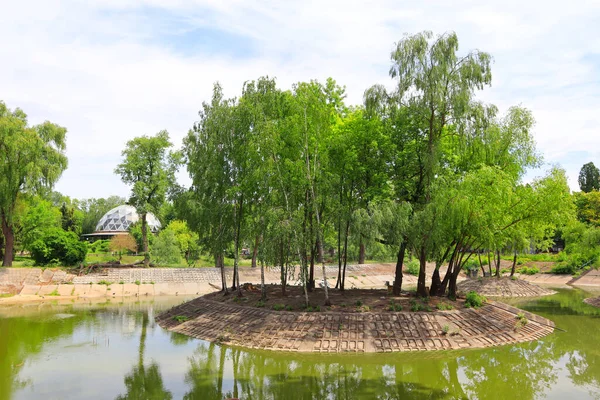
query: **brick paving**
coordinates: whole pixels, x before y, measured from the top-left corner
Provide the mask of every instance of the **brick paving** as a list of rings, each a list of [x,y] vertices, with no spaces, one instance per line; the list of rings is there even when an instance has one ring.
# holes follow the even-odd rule
[[[588,298],[584,300],[584,302],[593,306],[600,308],[600,297],[596,297],[594,298]]]
[[[520,279],[514,280],[505,277],[501,278],[490,277],[490,278],[469,279],[458,283],[457,287],[459,291],[466,293],[472,291],[474,291],[485,296],[494,297],[536,297],[555,294],[555,291],[545,288],[536,285]]]
[[[346,352],[386,352],[440,350],[467,348],[480,348],[536,340],[553,332],[554,323],[531,313],[525,313],[528,323],[524,326],[518,325],[516,315],[523,311],[501,303],[490,302],[481,308],[431,312],[385,312],[345,313],[329,312],[315,313],[278,311],[220,303],[201,297],[173,308],[157,317],[158,324],[166,329],[200,339],[258,349],[303,352],[333,353]],[[444,335],[443,326],[449,326],[449,332]]]

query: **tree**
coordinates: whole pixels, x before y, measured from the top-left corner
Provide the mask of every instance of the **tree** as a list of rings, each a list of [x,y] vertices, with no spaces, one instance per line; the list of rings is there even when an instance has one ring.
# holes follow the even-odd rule
[[[594,162],[590,162],[583,165],[580,171],[578,180],[580,188],[583,192],[590,192],[593,190],[600,191],[600,170],[592,163]]]
[[[434,39],[431,32],[426,31],[418,34],[406,37],[397,44],[391,55],[392,64],[389,75],[398,82],[394,93],[388,94],[380,87],[371,88],[366,94],[366,103],[376,110],[387,110],[405,106],[408,113],[410,123],[415,129],[406,131],[415,133],[415,167],[410,174],[414,187],[409,190],[410,198],[398,199],[411,202],[415,222],[423,220],[417,214],[425,210],[432,199],[432,192],[435,179],[442,166],[440,162],[440,143],[452,123],[457,129],[457,133],[461,133],[464,120],[476,90],[491,84],[490,55],[479,51],[472,51],[463,56],[458,55],[458,39],[455,33],[444,34]],[[419,235],[411,237],[409,244],[420,261],[420,270],[418,280],[417,291],[420,296],[427,296],[425,277],[425,269],[432,238],[429,232],[416,229]],[[397,258],[403,261],[404,255],[402,250]],[[410,238],[406,236],[404,243]]]
[[[142,235],[142,250],[144,254],[144,266],[149,267],[147,216],[148,212],[158,213],[165,200],[168,188],[175,182],[175,173],[179,164],[179,157],[177,153],[167,152],[172,145],[167,131],[160,131],[155,137],[145,136],[135,138],[127,142],[126,148],[122,153],[124,160],[115,168],[115,173],[119,174],[123,182],[132,186],[132,192],[129,203],[135,207],[140,216]]]
[[[181,220],[172,220],[162,232],[172,231],[175,237],[181,256],[183,256],[189,266],[193,265],[194,261],[198,259],[199,241],[199,236],[189,228],[186,222]]]
[[[121,261],[123,252],[127,251],[132,252],[136,252],[138,247],[135,239],[130,233],[125,235],[116,235],[111,238],[109,245],[109,249],[113,252],[118,253],[119,259]]]
[[[578,192],[573,195],[576,208],[577,218],[582,222],[598,227],[600,227],[600,192],[595,190],[588,192]]]
[[[14,256],[14,227],[15,209],[19,195],[23,193],[34,193],[44,188],[47,190],[53,186],[67,166],[67,159],[65,155],[66,143],[66,129],[47,121],[37,126],[28,126],[26,114],[18,108],[13,111],[7,108],[4,102],[0,101],[0,220],[4,242],[3,266],[11,266]]]
[[[180,250],[175,232],[172,230],[162,230],[154,241],[151,254],[154,261],[158,264],[163,264],[172,265],[179,264],[181,260]]]
[[[47,201],[38,196],[19,196],[15,210],[16,216],[14,220],[15,248],[30,250],[31,244],[34,242],[48,231],[56,228],[60,228],[61,224],[61,215],[60,210]]]

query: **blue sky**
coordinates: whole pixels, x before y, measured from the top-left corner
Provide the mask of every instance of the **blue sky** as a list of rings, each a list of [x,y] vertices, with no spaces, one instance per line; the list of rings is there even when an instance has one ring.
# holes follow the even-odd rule
[[[359,105],[364,90],[373,84],[394,85],[388,76],[390,49],[404,34],[428,30],[438,33],[457,31],[462,51],[478,49],[492,53],[494,58],[492,87],[478,95],[483,101],[495,103],[503,111],[514,104],[532,109],[537,122],[534,133],[540,151],[544,154],[545,168],[558,164],[567,170],[572,190],[578,190],[577,175],[583,163],[600,161],[600,1],[448,1],[266,1],[168,0],[2,1],[0,17],[0,36],[3,40],[0,56],[0,97],[11,108],[20,107],[28,113],[31,124],[50,120],[68,128],[68,153],[70,165],[55,188],[71,197],[82,198],[128,195],[128,189],[113,172],[127,139],[167,129],[177,146],[197,117],[202,101],[209,99],[214,81],[220,81],[229,97],[240,94],[242,82],[265,75],[275,76],[283,89],[300,80],[333,78],[347,87],[347,103]],[[543,169],[528,173],[528,180],[543,173]]]

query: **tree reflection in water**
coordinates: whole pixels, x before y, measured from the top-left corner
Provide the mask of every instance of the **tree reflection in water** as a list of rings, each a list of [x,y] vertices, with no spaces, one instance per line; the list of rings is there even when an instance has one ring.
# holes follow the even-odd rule
[[[552,318],[549,309],[559,310],[555,318],[557,325],[568,332],[555,334],[534,342],[472,351],[408,354],[321,356],[297,354],[289,355],[260,351],[249,351],[202,342],[190,359],[185,381],[190,387],[184,399],[210,399],[221,400],[228,397],[239,397],[243,399],[350,399],[359,398],[382,399],[462,399],[473,398],[484,399],[511,398],[528,400],[544,397],[559,386],[559,376],[568,376],[573,384],[586,387],[593,397],[598,397],[597,391],[600,381],[600,350],[590,339],[597,334],[593,325],[580,323],[582,317],[600,318],[600,312],[582,304],[583,295],[576,295],[572,292],[528,302],[530,310],[540,312]]]
[[[155,362],[151,362],[149,366],[145,366],[144,358],[147,327],[149,320],[147,311],[141,313],[142,323],[138,355],[138,364],[134,365],[131,372],[125,376],[124,381],[127,391],[125,395],[117,396],[116,400],[168,400],[172,399],[171,392],[165,389],[159,367]]]

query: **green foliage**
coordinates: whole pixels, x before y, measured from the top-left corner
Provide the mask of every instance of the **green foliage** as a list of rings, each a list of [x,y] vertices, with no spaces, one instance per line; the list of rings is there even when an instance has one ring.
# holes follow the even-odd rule
[[[576,208],[577,217],[579,221],[598,227],[600,227],[600,191],[596,190],[586,192],[573,193],[573,197]]]
[[[479,295],[478,293],[474,291],[470,291],[466,296],[465,302],[465,306],[468,308],[478,308],[484,305],[484,304],[487,300],[483,295]]]
[[[590,162],[583,165],[581,169],[579,174],[578,181],[581,191],[586,193],[595,190],[597,191],[600,190],[600,170],[592,163],[594,162]]]
[[[524,267],[517,268],[516,271],[517,272],[521,274],[528,275],[534,275],[540,273],[540,269],[536,267],[532,267],[522,266]]]
[[[8,266],[12,265],[15,216],[15,210],[19,196],[25,193],[33,193],[45,191],[49,191],[67,167],[66,146],[66,129],[48,121],[36,126],[29,126],[26,114],[20,109],[10,110],[3,101],[0,102],[0,217],[5,228],[4,237],[3,265]]]
[[[436,307],[438,310],[453,310],[454,308],[454,306],[450,304],[443,302],[441,302],[437,304]]]
[[[87,253],[87,245],[79,240],[77,236],[74,232],[66,232],[58,228],[49,231],[45,233],[31,245],[31,253],[32,257],[38,265],[45,265],[58,262],[68,266],[75,265],[84,261]]]
[[[179,245],[175,233],[171,230],[163,230],[156,238],[152,246],[151,255],[152,258],[155,263],[161,265],[161,264],[172,265],[181,263],[181,258]]]
[[[468,271],[473,271],[478,270],[480,269],[480,265],[478,261],[472,257],[463,265],[463,270]]]
[[[262,308],[265,307],[265,302],[263,300],[259,300],[256,304],[256,307]]]
[[[280,311],[286,309],[286,306],[283,304],[274,304],[272,308],[276,311]]]
[[[173,316],[173,318],[172,319],[176,321],[181,323],[185,322],[189,320],[189,317],[185,316],[177,315],[178,316]]]
[[[402,307],[400,304],[397,304],[392,300],[389,305],[388,307],[388,311],[392,311],[397,312],[402,311],[403,308]]]
[[[190,229],[185,221],[177,220],[172,220],[161,233],[162,236],[166,232],[173,232],[176,241],[179,249],[180,254],[187,262],[188,266],[192,266],[199,257],[199,238],[198,234],[190,230]]]
[[[412,259],[407,263],[406,268],[408,273],[415,276],[419,274],[420,266],[419,260],[417,259]]]

